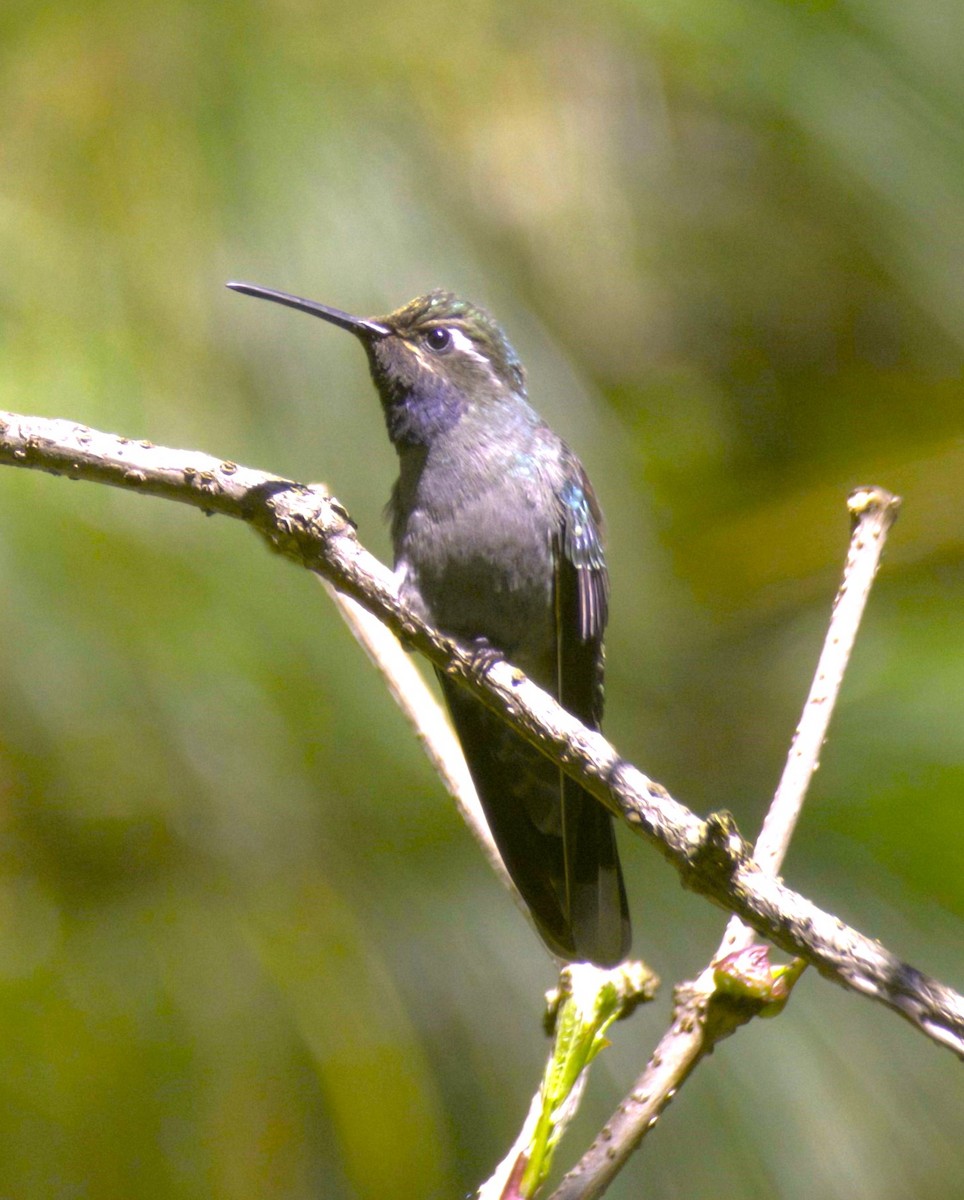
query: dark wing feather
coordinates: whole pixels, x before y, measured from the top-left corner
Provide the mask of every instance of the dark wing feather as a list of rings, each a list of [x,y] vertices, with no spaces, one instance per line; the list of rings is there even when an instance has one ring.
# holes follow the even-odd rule
[[[504,721],[441,671],[436,673],[489,825],[509,873],[525,901],[546,944],[560,957],[571,961],[585,956],[573,941],[564,893],[565,870],[560,819],[560,782],[557,768],[532,745],[509,728]]]
[[[603,636],[608,614],[609,585],[602,545],[601,515],[592,488],[580,464],[574,459],[569,463],[570,479],[563,491],[555,586],[558,698],[562,706],[593,728],[599,728],[603,705]],[[567,909],[574,944],[581,956],[604,965],[616,964],[627,955],[630,942],[630,921],[611,817],[602,805],[565,775],[561,776],[563,845]]]

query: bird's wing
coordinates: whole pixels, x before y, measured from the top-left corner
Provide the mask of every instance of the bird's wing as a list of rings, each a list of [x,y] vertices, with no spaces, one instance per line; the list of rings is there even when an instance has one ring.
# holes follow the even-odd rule
[[[603,706],[603,637],[608,614],[609,582],[603,553],[601,512],[582,466],[572,459],[561,498],[561,519],[556,550],[555,601],[557,663],[557,695],[561,705],[594,729],[599,727]],[[563,847],[568,915],[574,942],[584,956],[602,964],[617,963],[628,953],[630,934],[628,910],[611,817],[604,807],[564,774],[561,779]]]
[[[556,563],[555,597],[558,698],[563,707],[594,727],[599,727],[603,706],[603,636],[608,617],[609,581],[603,551],[601,513],[592,488],[581,465],[573,459],[571,475],[562,492]]]

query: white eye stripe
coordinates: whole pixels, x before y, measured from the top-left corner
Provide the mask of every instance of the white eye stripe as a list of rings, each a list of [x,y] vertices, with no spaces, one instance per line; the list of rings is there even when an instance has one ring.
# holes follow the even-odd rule
[[[450,335],[452,348],[457,351],[480,362],[486,363],[487,361],[483,355],[479,353],[471,339],[459,329],[454,327],[447,327]]]

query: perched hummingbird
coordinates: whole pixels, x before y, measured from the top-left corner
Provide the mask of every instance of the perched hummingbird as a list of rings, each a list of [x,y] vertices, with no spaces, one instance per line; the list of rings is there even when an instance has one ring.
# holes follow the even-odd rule
[[[436,290],[379,319],[359,318],[312,301],[246,283],[228,283],[229,288],[307,312],[354,334],[363,343],[401,470],[389,504],[397,579],[404,603],[442,633],[509,659],[588,726],[598,728],[603,706],[603,643],[609,588],[601,540],[601,514],[583,467],[567,445],[547,427],[528,403],[523,366],[492,316],[446,291]],[[550,951],[564,959],[615,965],[629,952],[630,923],[611,817],[604,807],[455,682],[439,674],[441,687],[497,846]]]

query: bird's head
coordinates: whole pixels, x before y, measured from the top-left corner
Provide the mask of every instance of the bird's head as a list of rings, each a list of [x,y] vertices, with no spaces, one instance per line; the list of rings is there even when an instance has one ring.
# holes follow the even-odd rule
[[[525,378],[522,364],[498,324],[486,311],[442,290],[431,291],[382,318],[360,318],[309,300],[246,283],[228,283],[229,288],[307,312],[351,332],[362,341],[368,355],[372,375],[382,401],[390,437],[398,448],[427,445],[471,410],[484,412],[487,407],[525,399]]]

